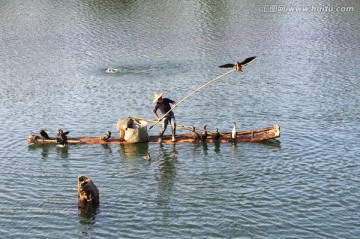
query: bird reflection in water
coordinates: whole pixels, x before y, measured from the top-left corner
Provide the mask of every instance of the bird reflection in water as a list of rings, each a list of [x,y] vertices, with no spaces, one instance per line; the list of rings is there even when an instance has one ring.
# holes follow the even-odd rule
[[[61,158],[66,159],[69,157],[69,147],[56,147],[56,150],[58,154],[59,154]]]
[[[202,144],[203,149],[205,157],[206,156],[208,155],[208,145],[206,141],[203,141]]]
[[[101,146],[105,151],[107,155],[108,156],[112,155],[112,147],[108,144],[101,144]]]
[[[42,159],[46,159],[49,158],[50,153],[49,149],[53,148],[53,146],[52,145],[40,144],[32,144],[28,146],[28,150],[29,152],[37,150],[42,150],[41,153],[41,157]]]
[[[237,144],[236,142],[232,142],[231,145],[231,151],[233,159],[236,158]]]
[[[220,148],[220,142],[215,142],[214,145],[215,143],[214,152],[216,153],[220,153],[221,149]]]

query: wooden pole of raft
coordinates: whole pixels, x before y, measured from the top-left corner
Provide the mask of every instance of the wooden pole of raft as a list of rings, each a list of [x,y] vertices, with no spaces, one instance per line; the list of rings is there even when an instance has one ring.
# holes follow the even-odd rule
[[[237,69],[233,69],[223,74],[208,82],[198,88],[185,97],[181,100],[165,114],[155,123],[151,126],[150,125],[149,130],[159,123],[160,122],[172,111],[179,105],[191,96],[205,87],[213,83],[223,77],[227,75],[236,70]]]

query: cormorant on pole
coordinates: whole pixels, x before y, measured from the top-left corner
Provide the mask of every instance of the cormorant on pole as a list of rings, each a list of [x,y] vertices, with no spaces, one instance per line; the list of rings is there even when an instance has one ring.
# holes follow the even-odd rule
[[[231,68],[235,66],[237,71],[242,71],[242,67],[245,66],[253,61],[256,57],[257,56],[253,56],[253,57],[246,58],[245,60],[241,62],[231,63],[225,64],[218,67],[223,68]]]

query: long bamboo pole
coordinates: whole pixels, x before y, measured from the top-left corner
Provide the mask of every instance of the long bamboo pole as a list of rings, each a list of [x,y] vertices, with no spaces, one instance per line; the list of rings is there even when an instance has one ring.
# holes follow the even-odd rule
[[[151,123],[155,124],[156,122],[155,120],[151,120],[147,119],[134,116],[129,116],[132,118],[137,120],[141,120]],[[188,126],[180,125],[176,124],[176,128],[184,129],[187,130],[192,131],[192,126]],[[215,133],[215,131],[211,131],[207,130],[208,133]],[[200,130],[195,130],[198,131],[202,131]],[[162,122],[159,123],[162,124]]]
[[[159,123],[160,122],[172,111],[180,104],[190,97],[191,96],[205,87],[213,83],[223,77],[227,75],[236,70],[237,69],[233,69],[221,75],[210,81],[199,87],[188,95],[178,102],[177,102],[176,106],[173,107],[165,114],[155,123],[151,126],[150,125],[149,130]]]

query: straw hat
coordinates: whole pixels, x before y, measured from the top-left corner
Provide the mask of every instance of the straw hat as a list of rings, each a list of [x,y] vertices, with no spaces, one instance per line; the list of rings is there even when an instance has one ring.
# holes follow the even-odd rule
[[[155,96],[153,101],[155,104],[158,100],[158,99],[162,97],[163,93],[156,94],[155,92]]]

